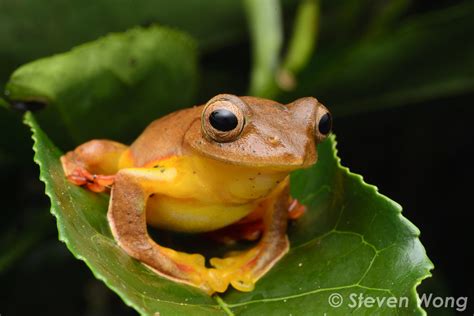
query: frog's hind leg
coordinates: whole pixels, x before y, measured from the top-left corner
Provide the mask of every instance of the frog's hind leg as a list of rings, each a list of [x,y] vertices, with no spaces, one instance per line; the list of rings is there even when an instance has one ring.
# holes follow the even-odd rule
[[[206,269],[204,257],[198,254],[189,254],[172,250],[161,246],[151,239],[147,231],[146,214],[146,206],[150,195],[163,193],[176,190],[175,183],[176,172],[174,168],[170,170],[166,169],[161,170],[153,169],[135,169],[123,169],[118,172],[112,190],[108,213],[108,220],[115,239],[119,245],[130,256],[141,261],[163,277],[200,288],[210,294],[219,289],[220,283],[212,269]]]
[[[77,185],[83,185],[92,191],[97,192],[101,192],[112,185],[114,181],[114,175],[118,170],[119,161],[123,153],[128,147],[120,143],[108,140],[92,140],[79,146],[74,150],[67,153],[61,157],[61,161],[65,174],[69,181]]]
[[[257,245],[247,251],[232,253],[227,257],[223,258],[212,258],[210,262],[217,269],[221,279],[225,280],[235,288],[241,291],[249,291],[253,290],[255,283],[283,257],[289,249],[289,242],[286,233],[288,217],[289,202],[290,202],[288,181],[284,181],[265,202],[265,213],[263,219],[264,225],[264,229],[262,237]]]

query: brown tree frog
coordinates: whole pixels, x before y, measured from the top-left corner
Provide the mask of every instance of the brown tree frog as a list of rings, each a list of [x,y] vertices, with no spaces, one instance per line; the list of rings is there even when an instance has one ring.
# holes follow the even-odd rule
[[[203,105],[177,111],[152,122],[138,138],[129,146],[108,140],[91,140],[61,157],[64,173],[73,184],[85,186],[96,193],[111,188],[108,219],[114,238],[120,247],[132,257],[137,259],[165,278],[197,287],[209,293],[224,292],[230,284],[240,291],[252,291],[255,283],[290,249],[286,232],[288,219],[294,209],[301,210],[305,207],[291,199],[289,192],[289,175],[291,171],[311,166],[317,159],[316,145],[327,137],[331,129],[331,116],[327,109],[313,97],[302,98],[285,105],[267,99],[219,94]],[[230,227],[239,227],[239,231],[248,237],[261,230],[259,241],[250,249],[221,258],[210,259],[211,268],[206,266],[203,255],[180,252],[157,244],[148,234],[147,225],[173,231],[190,233],[223,232]]]

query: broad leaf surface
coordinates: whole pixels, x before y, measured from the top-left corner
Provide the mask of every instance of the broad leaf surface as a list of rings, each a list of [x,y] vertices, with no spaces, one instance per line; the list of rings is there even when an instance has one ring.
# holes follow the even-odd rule
[[[155,23],[185,31],[193,36],[202,50],[213,51],[243,38],[246,34],[244,11],[240,1],[228,0],[186,0],[184,5],[179,1],[157,0],[146,0],[138,2],[131,0],[95,0],[89,4],[79,0],[49,0],[46,5],[42,1],[28,0],[1,0],[0,5],[0,96],[4,90],[4,86],[12,72],[23,64],[49,55],[65,52],[75,46],[94,40],[111,32],[121,32],[138,25],[148,25]],[[28,158],[27,132],[21,123],[21,116],[0,109],[0,126],[4,127],[14,138],[4,134],[0,136],[0,166],[4,166],[4,153],[8,153],[11,161],[18,163],[24,157]],[[63,138],[60,143],[66,144],[70,138],[66,128],[60,127],[54,132],[51,125],[61,125],[63,118],[55,114],[46,122],[43,113],[38,117],[52,139]],[[186,85],[186,80],[182,80],[183,89],[173,95],[187,99],[182,105],[190,104],[189,94]],[[188,75],[184,66],[176,75],[184,78]],[[191,49],[187,60],[192,63],[195,58]],[[186,60],[181,60],[177,54],[178,64],[188,65]],[[124,129],[120,136],[134,136]],[[159,42],[166,47],[169,43]],[[152,72],[153,65],[147,65]],[[150,115],[148,119],[154,115],[150,110]],[[20,142],[27,146],[19,146]],[[88,124],[87,129],[92,128]],[[176,102],[181,100],[177,97]],[[165,75],[165,79],[170,77]]]
[[[317,314],[344,315],[351,312],[362,315],[375,312],[383,314],[423,314],[418,306],[415,288],[423,278],[427,277],[432,266],[418,238],[419,231],[400,214],[401,210],[399,205],[378,193],[375,187],[365,184],[360,176],[351,173],[339,164],[336,154],[334,136],[319,146],[319,162],[310,169],[295,173],[292,177],[292,194],[308,206],[308,211],[303,218],[290,227],[289,234],[292,246],[290,252],[259,282],[253,292],[243,293],[231,290],[214,299],[193,288],[171,282],[158,276],[125,254],[116,244],[111,235],[106,218],[108,196],[94,194],[68,183],[63,174],[59,161],[61,153],[41,129],[32,114],[28,113],[24,120],[31,128],[34,140],[35,160],[40,165],[41,177],[52,205],[51,211],[57,220],[59,236],[73,254],[87,264],[97,278],[103,281],[127,303],[142,314],[152,315],[158,312],[162,315],[207,315],[232,313],[238,315],[300,315]],[[387,297],[409,297],[408,308],[350,308],[348,300],[350,293]],[[341,294],[347,303],[338,309],[328,306],[328,296],[334,293]]]
[[[132,0],[97,0],[87,4],[79,0],[50,0],[46,6],[41,2],[30,0],[19,1],[13,0],[1,0],[0,5],[0,37],[2,45],[0,63],[0,87],[10,72],[20,65],[35,59],[65,51],[76,45],[93,40],[111,32],[122,32],[134,26],[154,23],[179,29],[187,32],[197,39],[202,48],[209,49],[221,47],[245,35],[245,21],[243,7],[239,1],[229,0],[186,0],[185,4],[179,1],[157,0],[145,0],[138,3]]]
[[[111,34],[95,41],[77,47],[69,52],[38,60],[20,67],[12,75],[6,89],[9,99],[13,102],[28,102],[33,101],[45,103],[47,107],[38,114],[39,122],[46,122],[47,131],[63,144],[76,144],[92,138],[113,138],[125,141],[133,139],[140,131],[140,127],[170,110],[190,103],[196,89],[197,79],[197,55],[194,41],[183,33],[165,28],[156,26],[148,28],[135,28],[124,33]]]

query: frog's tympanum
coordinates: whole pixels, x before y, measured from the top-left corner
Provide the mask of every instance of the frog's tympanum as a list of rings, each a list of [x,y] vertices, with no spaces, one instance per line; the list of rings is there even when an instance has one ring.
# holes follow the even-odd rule
[[[289,173],[313,165],[317,159],[316,145],[327,137],[331,128],[331,116],[327,109],[313,97],[302,98],[286,105],[265,99],[222,94],[214,97],[207,104],[174,112],[151,123],[139,137],[129,146],[108,140],[91,140],[60,158],[67,178],[76,185],[83,185],[94,192],[111,191],[108,219],[115,240],[126,253],[140,261],[165,278],[197,287],[209,293],[224,292],[230,284],[239,291],[251,291],[256,281],[275,265],[290,248],[286,233],[287,221],[303,212],[305,207],[289,196]],[[180,252],[157,244],[148,234],[147,225],[177,232],[222,234],[220,240],[225,240],[225,234],[238,239],[258,239],[255,246],[245,251],[230,254],[226,257],[209,259],[212,267],[206,266],[203,255]]]

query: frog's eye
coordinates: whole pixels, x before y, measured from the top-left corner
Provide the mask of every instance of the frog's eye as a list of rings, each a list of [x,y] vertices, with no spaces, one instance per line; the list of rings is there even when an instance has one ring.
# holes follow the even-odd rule
[[[236,128],[238,124],[238,120],[236,115],[232,112],[226,109],[217,109],[210,113],[209,120],[210,123],[213,128],[219,131],[226,132],[230,131]]]
[[[229,142],[238,138],[242,131],[245,119],[241,108],[229,100],[225,99],[218,99],[207,104],[204,109],[202,115],[202,129],[205,134],[217,142]]]
[[[318,131],[323,135],[327,135],[330,133],[332,126],[332,119],[330,113],[325,113],[320,119],[318,125]]]
[[[332,117],[330,113],[325,107],[321,105],[321,108],[318,110],[316,123],[315,130],[315,136],[317,141],[320,142],[326,138],[331,132],[332,126]]]

